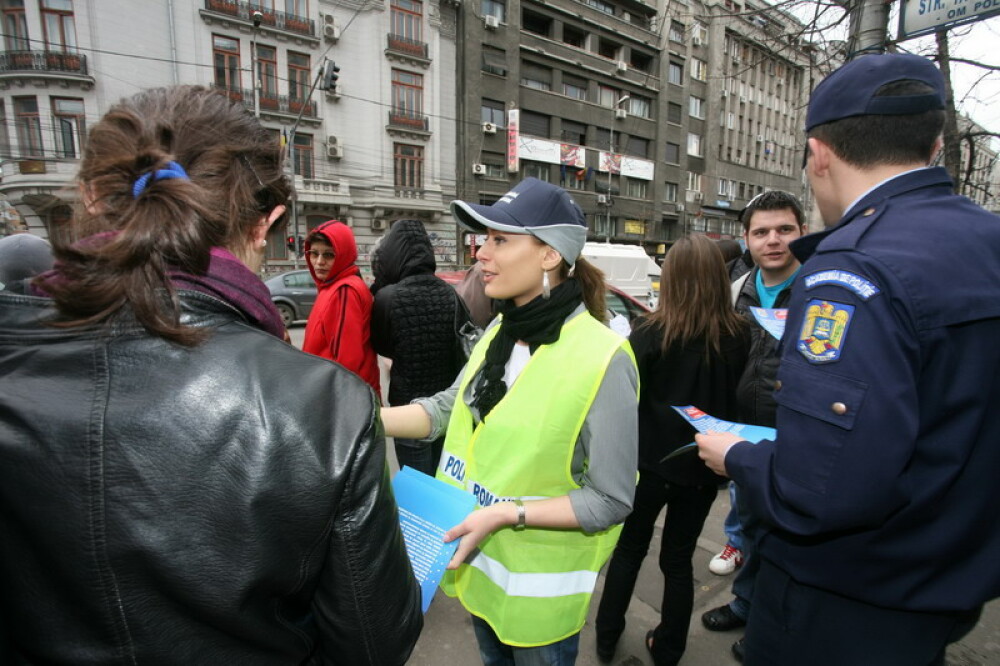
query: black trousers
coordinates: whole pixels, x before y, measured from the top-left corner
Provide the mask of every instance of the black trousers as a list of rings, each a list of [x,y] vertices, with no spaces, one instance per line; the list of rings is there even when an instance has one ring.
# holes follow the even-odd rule
[[[885,609],[796,582],[784,571],[761,557],[746,635],[746,666],[928,666],[943,666],[946,645],[959,639],[976,625],[981,609],[968,613],[941,614]]]
[[[626,625],[625,617],[640,568],[649,548],[656,520],[665,505],[667,510],[663,528],[659,565],[664,577],[660,624],[655,628],[653,656],[656,666],[672,666],[679,661],[685,650],[694,597],[692,557],[706,518],[717,493],[717,485],[689,487],[669,485],[660,477],[650,472],[640,472],[633,510],[626,520],[606,574],[604,588],[596,620],[597,644],[611,648],[616,644]]]

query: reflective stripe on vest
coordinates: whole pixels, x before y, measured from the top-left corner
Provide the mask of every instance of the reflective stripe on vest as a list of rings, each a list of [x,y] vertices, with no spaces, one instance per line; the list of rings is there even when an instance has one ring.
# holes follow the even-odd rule
[[[452,412],[437,478],[467,490],[476,497],[478,508],[514,498],[559,497],[578,487],[572,476],[572,458],[581,429],[613,356],[622,348],[632,357],[628,342],[584,312],[565,323],[556,344],[539,346],[509,391],[482,423],[474,427],[471,412],[461,398],[484,360],[485,353],[498,328],[490,329],[473,351]],[[583,625],[598,572],[612,552],[620,530],[620,525],[592,535],[579,530],[560,530],[529,527],[519,532],[505,526],[482,541],[478,557],[445,576],[445,593],[458,596],[467,610],[488,622],[503,643],[524,647],[550,644],[578,632]]]

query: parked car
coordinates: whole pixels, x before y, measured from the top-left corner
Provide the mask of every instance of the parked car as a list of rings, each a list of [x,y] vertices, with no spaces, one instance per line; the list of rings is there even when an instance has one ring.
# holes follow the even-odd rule
[[[316,300],[317,290],[314,280],[308,270],[293,270],[269,278],[264,281],[270,292],[272,300],[279,312],[286,327],[290,326],[293,322],[307,319]]]
[[[650,312],[650,308],[621,289],[607,283],[606,302],[608,309],[616,314],[620,314],[626,317],[631,324],[637,317]],[[456,271],[439,271],[436,275],[453,286],[458,284],[466,274],[464,270]]]

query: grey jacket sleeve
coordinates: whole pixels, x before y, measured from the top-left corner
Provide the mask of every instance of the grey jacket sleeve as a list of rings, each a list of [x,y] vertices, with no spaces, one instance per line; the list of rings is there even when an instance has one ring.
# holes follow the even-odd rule
[[[600,531],[622,522],[631,512],[637,478],[637,404],[638,374],[634,364],[626,351],[620,349],[612,359],[582,428],[574,455],[572,467],[575,479],[582,487],[569,493],[571,504],[582,529],[588,533]]]

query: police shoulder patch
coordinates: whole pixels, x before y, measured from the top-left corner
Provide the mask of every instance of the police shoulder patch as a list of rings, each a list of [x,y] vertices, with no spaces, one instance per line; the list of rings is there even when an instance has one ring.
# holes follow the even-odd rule
[[[817,364],[837,361],[843,351],[848,330],[855,311],[855,306],[821,299],[812,299],[806,304],[804,320],[797,343],[797,349],[809,362]]]
[[[843,287],[856,294],[862,299],[866,301],[880,293],[880,288],[866,278],[849,271],[837,269],[830,269],[812,273],[804,278],[804,284],[806,291],[824,285],[831,285]]]

